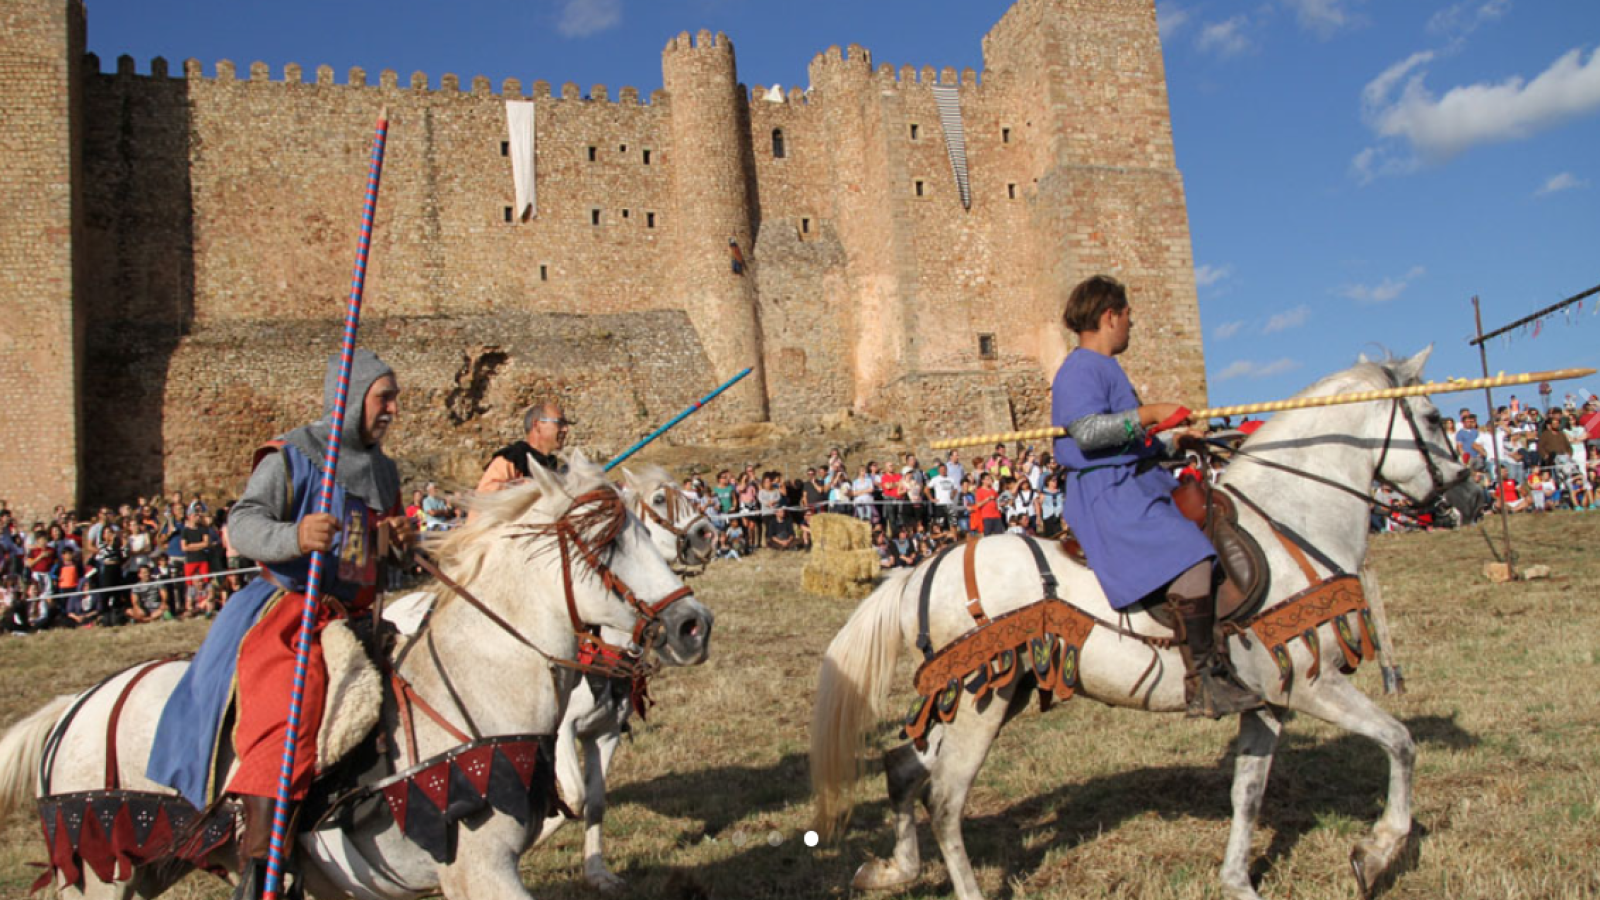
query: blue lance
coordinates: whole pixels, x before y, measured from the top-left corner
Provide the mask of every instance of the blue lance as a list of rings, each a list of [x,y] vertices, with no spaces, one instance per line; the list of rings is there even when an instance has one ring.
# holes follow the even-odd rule
[[[606,464],[603,470],[608,472],[686,418],[699,410],[726,390],[751,373],[754,367],[747,367],[717,388],[692,404],[669,421]]]

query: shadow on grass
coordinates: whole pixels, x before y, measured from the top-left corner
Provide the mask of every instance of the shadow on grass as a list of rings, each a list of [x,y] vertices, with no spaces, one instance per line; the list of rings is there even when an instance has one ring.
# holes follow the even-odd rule
[[[1092,841],[1129,820],[1154,814],[1165,820],[1231,820],[1232,749],[1210,766],[1181,765],[1140,769],[1063,785],[990,814],[968,817],[962,831],[975,866],[999,866],[1003,871],[998,897],[1011,897],[1044,862],[1045,855]],[[1278,750],[1258,826],[1273,830],[1273,838],[1251,869],[1256,883],[1309,832],[1344,820],[1362,837],[1381,814],[1387,791],[1387,758],[1376,744],[1355,734],[1324,741],[1296,739],[1290,731]],[[772,898],[846,896],[853,869],[870,856],[888,857],[892,849],[888,802],[880,799],[857,807],[851,827],[836,845],[811,851],[792,834],[773,847],[751,834],[740,853],[706,866],[635,873],[642,896]],[[808,784],[803,755],[791,754],[770,767],[726,767],[672,775],[617,790],[613,802],[641,802],[659,813],[702,821],[706,836],[715,837],[736,824],[807,800]],[[1418,744],[1460,749],[1477,745],[1478,738],[1457,725],[1453,716],[1420,716],[1404,721]],[[1418,863],[1418,846],[1428,830],[1417,822],[1408,847],[1377,887],[1385,887]],[[943,896],[950,891],[949,881],[919,883],[896,897]],[[925,865],[940,860],[922,813],[919,837]],[[868,777],[882,778],[880,768]]]

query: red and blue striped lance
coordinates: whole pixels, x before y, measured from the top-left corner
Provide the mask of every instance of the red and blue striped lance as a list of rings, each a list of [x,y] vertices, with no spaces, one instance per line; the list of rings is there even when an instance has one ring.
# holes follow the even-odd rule
[[[333,489],[348,399],[350,374],[355,349],[373,224],[383,163],[388,124],[386,109],[380,113],[373,142],[355,264],[345,321],[335,399],[316,509],[322,515],[331,512]],[[288,816],[310,644],[328,554],[319,550],[312,555],[296,649],[294,676],[272,828],[264,900],[277,900],[286,853]]]

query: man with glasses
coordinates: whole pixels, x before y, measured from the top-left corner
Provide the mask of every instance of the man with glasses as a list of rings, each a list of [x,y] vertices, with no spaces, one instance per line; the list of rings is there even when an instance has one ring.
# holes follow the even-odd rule
[[[531,465],[536,464],[556,473],[565,472],[565,465],[555,456],[566,444],[570,429],[574,422],[566,417],[562,406],[558,401],[550,399],[530,405],[523,418],[525,437],[497,451],[486,468],[476,488],[478,493],[490,493],[501,489],[511,482],[532,476]]]

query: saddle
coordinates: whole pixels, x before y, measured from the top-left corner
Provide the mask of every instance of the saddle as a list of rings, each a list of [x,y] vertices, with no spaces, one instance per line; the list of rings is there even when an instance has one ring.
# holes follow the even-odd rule
[[[1253,537],[1238,525],[1237,508],[1232,498],[1223,491],[1211,490],[1197,481],[1183,480],[1173,492],[1172,497],[1180,513],[1204,532],[1217,552],[1223,579],[1217,590],[1216,613],[1218,622],[1248,618],[1259,609],[1270,588],[1270,574],[1264,551]],[[1068,531],[1061,539],[1062,548],[1075,562],[1090,568],[1080,543]]]

